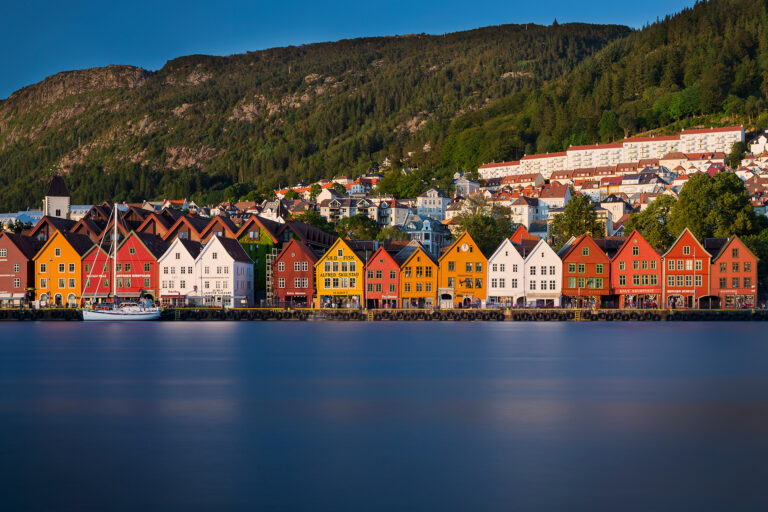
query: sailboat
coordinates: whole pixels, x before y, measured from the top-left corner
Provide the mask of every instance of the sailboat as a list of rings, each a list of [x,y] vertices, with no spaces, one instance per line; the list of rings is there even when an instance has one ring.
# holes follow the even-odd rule
[[[117,273],[117,241],[118,237],[117,204],[113,204],[114,226],[111,251],[113,255],[112,276],[112,290],[113,302],[104,304],[93,305],[89,308],[84,308],[82,311],[84,321],[131,321],[154,320],[159,319],[161,311],[159,307],[153,306],[151,301],[147,300],[143,300],[138,302],[128,302],[118,303],[116,285],[117,281],[116,277]],[[94,263],[93,268],[97,267]]]

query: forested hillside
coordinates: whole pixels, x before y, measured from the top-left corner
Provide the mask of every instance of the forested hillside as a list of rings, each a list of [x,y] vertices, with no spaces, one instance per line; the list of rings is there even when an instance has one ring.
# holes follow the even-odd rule
[[[449,128],[441,130],[440,151],[434,155],[433,166],[469,168],[492,159],[517,158],[525,154],[561,151],[572,145],[605,142],[644,132],[677,133],[681,128],[744,123],[746,128],[765,128],[768,124],[766,96],[768,92],[768,3],[764,0],[714,0],[705,1],[612,43],[592,58],[587,59],[572,72],[540,89],[513,93],[489,106],[456,119]]]
[[[68,174],[75,202],[89,202],[110,199],[136,200],[147,197],[194,197],[206,201],[241,196],[257,188],[262,190],[336,174],[362,172],[388,155],[396,159],[442,133],[457,116],[480,109],[515,92],[533,90],[566,73],[607,44],[631,33],[627,27],[575,24],[546,26],[508,25],[437,36],[418,35],[361,39],[274,49],[227,57],[192,56],[175,59],[154,73],[125,65],[60,74],[19,91],[0,103],[0,211],[35,204],[42,192],[45,175],[58,169]]]

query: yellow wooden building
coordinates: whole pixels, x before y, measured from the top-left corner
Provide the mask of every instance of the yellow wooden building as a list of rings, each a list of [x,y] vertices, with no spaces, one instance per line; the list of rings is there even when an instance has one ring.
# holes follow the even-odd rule
[[[439,260],[439,283],[438,296],[441,308],[448,308],[457,306],[484,305],[487,298],[487,260],[477,245],[468,233],[463,232],[441,256]]]
[[[420,242],[412,241],[396,255],[400,262],[400,307],[405,308],[432,308],[436,306],[439,268],[438,264],[428,253]]]
[[[46,242],[34,257],[35,281],[35,298],[39,301],[41,306],[63,306],[76,307],[80,305],[82,285],[82,270],[81,259],[93,245],[93,241],[86,235],[77,234],[63,231],[56,231]]]
[[[339,238],[315,264],[315,269],[317,293],[316,299],[318,307],[359,308],[364,304],[364,270],[365,262],[357,252],[353,250],[349,243]]]

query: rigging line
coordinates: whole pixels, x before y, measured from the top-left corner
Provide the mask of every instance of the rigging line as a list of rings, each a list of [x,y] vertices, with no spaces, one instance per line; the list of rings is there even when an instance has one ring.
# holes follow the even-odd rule
[[[109,230],[106,227],[102,232],[102,236],[98,244],[97,251],[95,258],[88,276],[85,283],[90,283],[90,280],[98,262],[99,250],[102,250],[104,239],[106,235]],[[107,220],[107,227],[109,224],[109,220],[114,214],[115,210],[113,206],[113,211],[110,216]],[[92,301],[95,300],[96,292],[95,290],[91,296]],[[98,284],[95,288],[98,289]],[[107,256],[107,260],[109,259]]]

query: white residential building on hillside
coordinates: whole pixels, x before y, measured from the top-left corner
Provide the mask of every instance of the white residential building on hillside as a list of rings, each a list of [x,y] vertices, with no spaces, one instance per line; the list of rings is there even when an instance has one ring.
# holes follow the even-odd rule
[[[525,264],[524,259],[515,246],[508,238],[504,240],[489,259],[488,264],[487,292],[489,304],[497,304],[509,307],[517,305],[524,300],[525,288],[524,283],[525,274],[524,270]]]
[[[253,304],[253,262],[237,240],[223,237],[213,237],[205,246],[196,259],[196,275],[198,279],[197,285],[203,304],[207,306],[222,307],[227,308],[249,306]]]
[[[749,146],[749,150],[751,154],[757,156],[762,154],[768,152],[768,129],[761,132],[750,141]]]
[[[525,174],[536,173],[541,173],[544,178],[548,180],[553,172],[567,169],[567,152],[560,152],[558,153],[549,153],[524,156],[520,161],[521,172]]]
[[[622,162],[623,154],[623,142],[589,145],[581,146],[572,146],[567,151],[567,168],[572,169],[587,168],[605,166],[614,166]]]
[[[743,142],[745,138],[743,127],[739,126],[733,126],[729,127],[703,129],[683,130],[680,134],[680,151],[687,153],[702,152],[722,152],[727,154],[731,152],[733,144],[737,142]]]
[[[658,159],[670,153],[680,151],[680,135],[672,136],[656,136],[634,137],[623,140],[623,151],[622,162],[638,162],[644,159]]]
[[[511,162],[490,163],[482,165],[478,167],[478,175],[481,179],[500,178],[507,176],[518,174],[521,170],[520,161],[509,161]]]
[[[445,220],[445,212],[446,208],[451,201],[450,197],[437,187],[433,187],[428,190],[416,198],[417,215],[424,217],[431,217],[440,221]]]
[[[197,287],[198,283],[195,261],[204,246],[200,243],[185,239],[175,238],[164,254],[158,258],[158,266],[160,286],[159,297],[163,306],[184,306],[194,304],[199,296]]]

